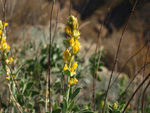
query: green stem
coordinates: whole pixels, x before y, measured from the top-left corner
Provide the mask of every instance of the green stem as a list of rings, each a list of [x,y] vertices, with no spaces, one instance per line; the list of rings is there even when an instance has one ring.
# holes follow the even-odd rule
[[[67,93],[67,98],[66,96],[67,102],[67,106],[69,102],[69,100],[70,88],[69,84],[68,86]],[[71,61],[70,59],[69,66],[69,70],[71,66]],[[68,84],[70,80],[70,79],[69,75],[68,78]],[[68,107],[66,111],[68,113]],[[72,55],[71,58],[72,60]]]

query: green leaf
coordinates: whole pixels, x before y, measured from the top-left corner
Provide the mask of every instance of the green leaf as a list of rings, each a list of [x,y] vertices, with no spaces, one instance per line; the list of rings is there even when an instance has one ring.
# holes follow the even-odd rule
[[[73,100],[79,93],[81,89],[81,87],[80,87],[76,89],[71,96],[71,100]]]
[[[31,104],[28,104],[28,108],[31,109],[33,108]]]
[[[71,74],[70,70],[66,69],[68,70],[65,70],[64,72],[67,76],[71,76]]]
[[[67,101],[68,100],[64,99],[63,112],[66,113],[66,112],[68,105],[67,106]]]
[[[53,113],[61,113],[61,109],[56,109],[51,112]]]
[[[30,82],[29,84],[28,82],[26,89],[30,89],[32,87],[33,83],[34,82]]]
[[[97,79],[100,83],[102,80],[100,76],[97,76]]]
[[[80,113],[94,113],[94,112],[87,109],[84,109],[79,112]]]
[[[68,110],[71,110],[74,105],[75,101],[72,101],[69,106]]]
[[[39,92],[34,90],[30,91],[32,92],[32,96],[31,94],[32,97],[40,94],[39,93]]]
[[[101,68],[97,68],[99,69],[97,70],[101,72],[103,70]]]

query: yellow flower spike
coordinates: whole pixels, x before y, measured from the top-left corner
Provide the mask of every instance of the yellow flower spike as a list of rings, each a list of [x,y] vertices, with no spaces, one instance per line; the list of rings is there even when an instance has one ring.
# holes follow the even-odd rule
[[[8,77],[5,78],[8,80],[10,80],[10,78]]]
[[[77,29],[78,27],[77,17],[76,19],[75,17],[71,15],[68,19],[68,20],[67,24],[72,27],[74,28],[72,29]]]
[[[67,70],[68,68],[67,64],[65,64],[63,71]]]
[[[74,44],[74,39],[72,37],[69,42],[70,42],[70,46],[73,46]]]
[[[2,34],[2,30],[0,30],[0,36]]]

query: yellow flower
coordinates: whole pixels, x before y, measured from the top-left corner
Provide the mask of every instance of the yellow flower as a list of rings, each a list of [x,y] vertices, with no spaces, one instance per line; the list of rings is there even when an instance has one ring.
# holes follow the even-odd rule
[[[101,102],[102,108],[104,105],[104,101]]]
[[[67,64],[65,64],[63,71],[67,70],[68,68]]]
[[[15,79],[15,75],[11,75],[13,79],[14,77]]]
[[[6,58],[6,63],[9,64],[10,64],[15,60],[11,57],[10,56],[7,60]]]
[[[6,59],[6,63],[9,64],[9,59]]]
[[[8,77],[5,78],[8,80],[10,80],[10,78]]]
[[[5,22],[4,21],[2,25],[2,21],[0,19],[0,29],[3,29],[3,25],[4,27],[8,25],[9,24]]]
[[[8,44],[7,46],[7,50],[10,50],[10,46]]]
[[[3,38],[2,37],[1,44],[7,43],[5,42],[7,41]]]
[[[7,49],[7,43],[3,43],[2,47],[3,45],[3,51]]]
[[[3,23],[4,27],[8,25],[8,23],[4,22]]]
[[[72,50],[73,54],[75,54],[79,52],[81,48],[80,43],[79,44],[78,40],[76,40],[74,46],[73,45]]]
[[[72,35],[75,39],[75,40],[79,39],[80,35],[80,34],[79,30],[73,30],[73,34]]]
[[[2,30],[0,30],[0,36],[2,34]]]
[[[5,67],[8,77],[10,74],[10,70],[8,66]]]
[[[8,58],[10,62],[13,62],[15,60],[11,57]]]
[[[78,81],[76,78],[71,78],[69,82],[69,86],[70,84],[71,86],[79,82]]]
[[[74,54],[78,53],[79,49],[77,45],[74,45],[72,49],[73,49],[73,54]]]
[[[113,108],[116,109],[118,108],[118,103],[114,103]]]
[[[66,33],[71,36],[72,34],[72,32],[70,26],[66,26],[65,29]]]
[[[71,59],[71,55],[68,49],[67,50],[63,52],[64,57],[64,61],[65,60],[69,62]]]
[[[72,66],[71,71],[72,72],[76,69],[78,65],[77,62],[74,62]]]
[[[72,37],[69,42],[71,47],[72,46],[74,45],[74,39]]]

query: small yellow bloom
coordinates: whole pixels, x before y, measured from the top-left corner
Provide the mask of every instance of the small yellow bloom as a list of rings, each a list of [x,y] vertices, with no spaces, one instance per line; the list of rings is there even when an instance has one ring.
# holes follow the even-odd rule
[[[64,58],[66,59],[63,59],[69,62],[71,59],[71,55],[68,49],[67,50],[63,52]]]
[[[104,101],[101,102],[102,108],[104,105]]]
[[[72,32],[70,26],[66,26],[65,29],[66,33],[71,36],[72,34]]]
[[[6,59],[6,63],[9,64],[9,59]]]
[[[11,57],[10,56],[7,60],[6,58],[6,63],[9,64],[13,64],[11,63],[15,60]]]
[[[63,70],[64,70],[64,71],[68,69],[68,67],[66,63]]]
[[[2,28],[8,25],[8,23],[4,22],[3,21],[3,25],[1,20],[0,19],[0,29],[4,29]]]
[[[10,62],[13,62],[15,60],[11,57],[8,58]]]
[[[72,37],[69,42],[70,42],[70,46],[73,46],[74,44],[74,39]]]
[[[14,77],[15,79],[15,75],[11,75],[13,79]]]
[[[118,103],[114,103],[113,108],[116,109],[118,108]]]
[[[72,49],[73,50],[73,54],[74,54],[78,53],[79,49],[80,48],[76,45],[74,45]]]
[[[81,47],[79,42],[77,41],[79,40],[76,40],[74,46],[72,47],[73,53],[74,54],[78,53],[80,51]]]
[[[2,30],[0,30],[0,36],[2,34]]]
[[[76,69],[78,65],[77,62],[74,62],[72,66],[71,71],[72,72]]]
[[[5,78],[8,80],[10,80],[10,78],[8,77]]]
[[[2,37],[1,44],[7,43],[5,42],[7,41],[3,38]]]
[[[7,43],[3,43],[3,51],[7,49]]]
[[[80,34],[79,30],[73,30],[73,34],[72,35],[75,39],[75,40],[80,38]]]
[[[70,84],[71,86],[79,82],[78,81],[76,78],[71,78],[69,82],[69,86]]]
[[[6,26],[9,24],[5,22],[4,23],[3,21],[3,25]]]

